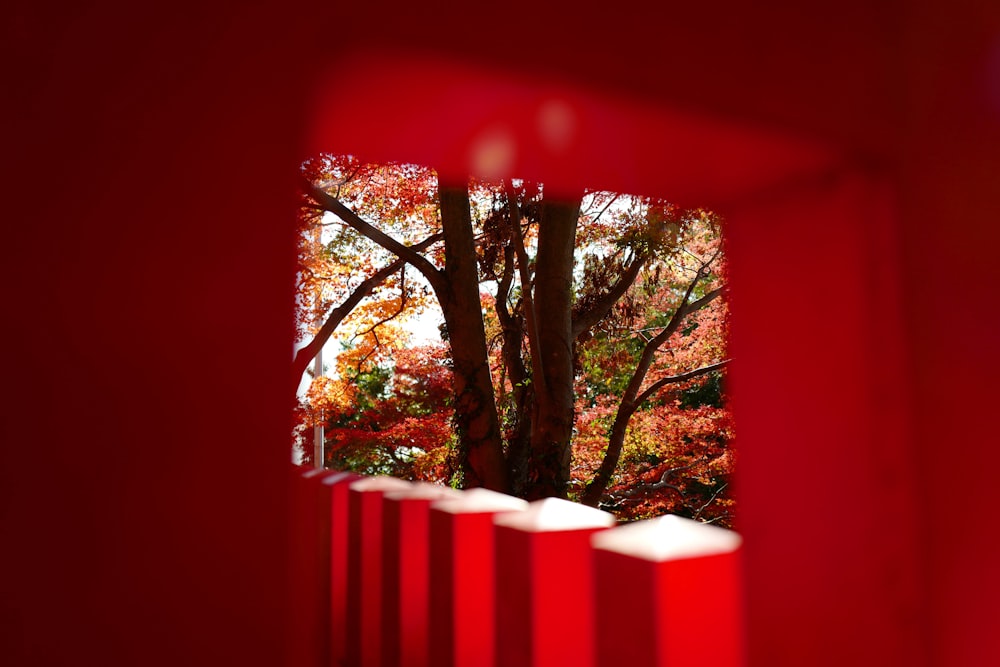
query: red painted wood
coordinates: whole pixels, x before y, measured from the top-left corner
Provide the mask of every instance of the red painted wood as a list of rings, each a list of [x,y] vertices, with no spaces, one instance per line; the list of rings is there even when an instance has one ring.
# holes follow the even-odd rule
[[[540,159],[529,176],[559,179],[563,169],[593,185],[672,196],[723,208],[747,200],[743,168],[710,168],[754,155],[721,145],[689,173],[686,159],[661,159],[655,150],[673,136],[711,145],[711,130],[687,136],[678,114],[825,147],[860,178],[893,189],[896,228],[873,230],[836,196],[832,215],[825,196],[778,205],[779,228],[803,231],[778,248],[780,260],[829,243],[848,252],[851,273],[889,248],[898,256],[899,291],[859,302],[834,292],[826,309],[779,310],[791,323],[805,313],[809,328],[781,327],[764,339],[751,331],[773,328],[773,311],[736,311],[736,332],[765,360],[787,349],[871,359],[893,351],[891,366],[831,389],[828,373],[804,372],[767,409],[775,441],[753,416],[741,418],[740,448],[747,455],[741,478],[752,664],[771,667],[811,664],[974,666],[1000,664],[1000,646],[988,642],[1000,589],[1000,547],[980,509],[991,505],[1000,452],[994,445],[993,378],[1000,374],[995,259],[1000,137],[996,56],[1000,5],[972,0],[914,3],[838,2],[831,11],[805,11],[800,3],[687,3],[594,15],[551,4],[461,5],[434,0],[429,4],[212,4],[194,14],[115,2],[57,12],[24,2],[11,5],[3,29],[11,135],[6,145],[4,294],[6,373],[0,494],[5,545],[2,657],[11,664],[275,665],[288,661],[290,605],[287,537],[294,483],[287,477],[293,251],[294,167],[309,148],[300,130],[317,122],[305,98],[326,96],[332,69],[372,52],[404,62],[433,50],[451,71],[471,71],[465,90],[493,77],[480,69],[499,68],[515,89],[546,90],[549,76],[583,102],[590,129],[609,130],[622,146],[599,141],[583,161]],[[393,128],[360,120],[328,131],[329,148],[385,149],[385,156],[426,161],[438,154],[428,138],[397,154],[378,137]],[[760,249],[770,217],[740,211],[731,220],[748,231],[730,253],[746,277],[768,267],[745,258]],[[733,366],[734,400],[746,416],[773,384],[763,366]],[[772,482],[790,471],[818,472],[815,493],[793,504],[772,504]],[[603,95],[628,97],[651,114],[636,134],[623,129],[593,101]],[[828,270],[844,271],[826,250],[813,263],[795,261],[783,277],[827,286]],[[406,108],[422,117],[451,119],[439,87]],[[865,412],[858,395],[891,401],[891,417]],[[471,135],[444,138],[455,157],[472,148]],[[853,295],[884,268],[845,280]],[[781,166],[766,147],[755,164],[765,167]],[[342,85],[344,106],[367,102]],[[485,122],[490,111],[472,102],[466,109]],[[898,308],[902,327],[879,318]],[[580,37],[608,24],[599,41]],[[532,48],[504,47],[513,35]]]
[[[556,498],[534,501],[525,512],[500,515],[494,518],[496,553],[496,667],[557,667],[570,664],[579,667],[591,667],[594,663],[596,625],[590,536],[615,524],[613,515]]]
[[[346,664],[360,667],[379,667],[381,660],[382,596],[383,572],[383,494],[389,491],[407,489],[411,484],[393,477],[364,477],[349,484],[348,500],[349,516],[346,644]]]
[[[609,667],[626,664],[638,667],[696,667],[707,664],[719,667],[742,667],[749,662],[745,644],[741,565],[741,538],[733,532],[674,516],[665,516],[619,527],[594,536],[597,620],[597,667]]]
[[[493,667],[495,641],[494,544],[493,517],[500,512],[520,511],[528,507],[526,501],[483,489],[470,489],[460,499],[437,501],[430,506],[430,664],[436,667]]]
[[[293,482],[296,494],[294,517],[296,538],[293,543],[292,566],[297,592],[292,606],[294,621],[293,626],[301,635],[291,642],[299,654],[292,660],[293,664],[307,666],[330,663],[331,659],[329,630],[330,624],[330,508],[326,498],[326,482],[338,476],[335,472],[312,468],[304,470],[296,468],[298,474]]]
[[[446,487],[419,483],[409,489],[384,493],[383,500],[384,537],[382,623],[382,667],[429,667],[430,566],[430,504],[437,500],[460,497],[460,492]]]
[[[330,650],[330,662],[334,665],[340,664],[346,658],[348,609],[347,602],[348,579],[349,575],[348,567],[350,550],[349,507],[348,493],[351,483],[362,478],[354,473],[339,472],[322,479],[324,512],[328,527],[329,539],[329,557],[327,566],[329,586],[328,595],[329,604],[327,633]]]

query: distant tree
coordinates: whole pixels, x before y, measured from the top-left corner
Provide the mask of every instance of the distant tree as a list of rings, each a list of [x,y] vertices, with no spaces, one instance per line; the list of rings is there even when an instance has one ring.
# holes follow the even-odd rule
[[[366,370],[341,364],[341,376],[336,379],[325,378],[315,385],[321,390],[310,399],[323,408],[323,420],[326,426],[326,464],[331,467],[372,475],[381,474],[445,484],[452,483],[454,442],[451,425],[451,378],[446,345],[439,344],[398,348],[389,364],[367,366]],[[299,423],[300,434],[305,440],[312,422],[303,418]],[[351,401],[334,404],[327,397],[349,394]]]

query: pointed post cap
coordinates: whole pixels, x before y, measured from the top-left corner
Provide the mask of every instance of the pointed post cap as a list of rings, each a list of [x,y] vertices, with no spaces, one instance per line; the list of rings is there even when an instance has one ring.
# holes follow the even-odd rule
[[[409,488],[403,489],[396,489],[389,491],[384,494],[385,498],[396,501],[413,500],[424,500],[433,501],[449,499],[460,498],[463,492],[445,486],[424,482],[415,482],[410,484]]]
[[[371,477],[363,477],[351,483],[349,488],[353,491],[371,491],[382,492],[397,491],[407,489],[412,486],[412,483],[398,478],[387,476],[373,476]]]
[[[516,497],[482,488],[475,488],[464,491],[458,498],[435,501],[430,508],[454,514],[479,513],[490,513],[520,511],[527,509],[529,502]]]
[[[619,553],[650,561],[660,562],[702,557],[733,552],[742,545],[742,537],[736,532],[674,515],[664,516],[624,525],[594,535],[591,539],[592,546],[596,549]]]
[[[591,507],[559,498],[547,498],[531,502],[525,511],[500,515],[493,520],[495,525],[513,528],[527,532],[546,532],[609,528],[615,524],[615,517],[610,513]]]
[[[328,476],[322,480],[321,484],[328,486],[333,486],[348,480],[360,478],[355,473],[347,472],[337,472]]]

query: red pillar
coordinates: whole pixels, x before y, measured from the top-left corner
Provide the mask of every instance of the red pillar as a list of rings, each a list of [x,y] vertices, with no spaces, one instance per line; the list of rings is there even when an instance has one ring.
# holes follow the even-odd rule
[[[597,595],[597,667],[703,667],[740,667],[746,664],[744,644],[743,611],[739,565],[741,537],[735,532],[670,515],[607,530],[593,537]]]
[[[920,478],[910,429],[905,344],[898,271],[899,243],[891,195],[874,172],[847,167],[730,207],[728,231],[733,320],[730,350],[735,361],[729,379],[740,443],[737,478],[739,530],[747,537],[745,549],[749,653],[755,665],[838,667],[842,665],[922,664],[928,653],[920,627],[923,570],[920,549],[927,526],[920,519]],[[779,294],[786,332],[775,338],[775,327],[764,326]]]
[[[293,667],[312,667],[329,664],[330,658],[327,628],[329,623],[328,572],[329,546],[328,511],[323,502],[322,483],[335,473],[315,468],[305,469],[294,467],[292,471],[292,491],[290,561],[291,632],[290,662]]]
[[[461,497],[461,492],[447,487],[424,483],[416,483],[409,489],[387,492],[383,497],[383,521],[384,527],[382,623],[382,667],[428,667],[429,567],[429,520],[430,505],[434,501]]]
[[[355,667],[379,667],[381,658],[381,625],[383,530],[382,497],[385,492],[409,488],[411,483],[395,478],[379,476],[363,478],[349,484],[349,555],[348,564],[346,664]]]
[[[476,488],[465,492],[461,498],[434,502],[431,506],[430,523],[431,550],[430,663],[434,667],[492,667],[494,660],[494,540],[493,517],[500,513],[525,510],[528,506],[527,501],[484,489]]]
[[[496,667],[591,667],[594,663],[594,641],[595,619],[592,554],[590,541],[593,534],[615,525],[613,514],[558,498],[548,498],[531,503],[526,511],[498,515],[494,519],[496,546],[496,630],[497,634]]]
[[[325,529],[328,533],[329,555],[327,564],[328,578],[328,642],[330,649],[330,660],[326,664],[340,665],[346,656],[347,591],[349,542],[349,519],[348,494],[350,483],[362,479],[358,475],[346,472],[339,472],[325,477],[322,482]]]

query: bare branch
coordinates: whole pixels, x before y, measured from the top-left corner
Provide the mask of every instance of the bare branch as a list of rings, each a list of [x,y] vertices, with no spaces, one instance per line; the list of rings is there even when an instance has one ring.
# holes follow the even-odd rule
[[[699,458],[686,465],[674,467],[663,472],[657,482],[637,485],[631,488],[614,494],[617,497],[634,497],[652,491],[664,489],[670,489],[678,493],[682,501],[688,500],[682,489],[676,485],[669,482],[668,479],[675,473],[690,469],[709,460],[708,458]],[[712,498],[713,500],[722,489],[720,489]],[[683,503],[687,508],[687,502]],[[704,507],[711,503],[711,499],[710,501]]]
[[[728,482],[726,482],[717,490],[713,494],[708,501],[703,504],[694,514],[692,518],[696,520],[699,519],[702,513],[708,506],[712,504],[715,500],[728,486]]]
[[[592,221],[596,223],[618,199],[622,197],[621,193],[616,193],[614,197],[613,196]]]

